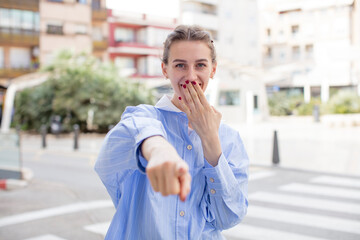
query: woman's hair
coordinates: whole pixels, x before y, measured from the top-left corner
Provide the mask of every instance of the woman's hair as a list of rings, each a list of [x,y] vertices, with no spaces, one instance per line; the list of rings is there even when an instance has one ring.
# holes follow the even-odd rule
[[[198,26],[194,25],[192,26],[184,25],[180,25],[175,28],[173,32],[167,36],[166,40],[164,43],[164,47],[163,56],[162,60],[164,64],[168,64],[169,53],[171,45],[175,42],[180,41],[199,41],[203,42],[208,45],[211,51],[211,58],[213,63],[217,62],[216,61],[216,53],[215,48],[213,42],[209,33],[202,28]]]

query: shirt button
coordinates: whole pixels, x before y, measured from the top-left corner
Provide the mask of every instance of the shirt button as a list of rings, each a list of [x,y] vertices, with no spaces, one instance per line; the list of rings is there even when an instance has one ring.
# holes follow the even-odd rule
[[[185,214],[185,212],[184,211],[180,211],[180,213],[179,213],[182,218]]]
[[[187,147],[188,150],[191,150],[192,148],[191,144],[190,146],[189,144]]]
[[[212,182],[213,184],[214,180],[213,178],[209,178],[210,182]]]
[[[210,190],[211,194],[215,194],[217,192],[213,189]]]

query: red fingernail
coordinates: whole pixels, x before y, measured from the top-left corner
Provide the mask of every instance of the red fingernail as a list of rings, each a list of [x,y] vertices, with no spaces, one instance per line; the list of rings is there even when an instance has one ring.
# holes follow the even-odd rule
[[[181,100],[183,98],[179,97],[178,99]]]
[[[184,90],[186,87],[186,85],[183,85]]]
[[[186,80],[185,83],[188,84],[189,84],[189,80]]]
[[[196,82],[194,81],[190,82],[194,85],[196,85]]]

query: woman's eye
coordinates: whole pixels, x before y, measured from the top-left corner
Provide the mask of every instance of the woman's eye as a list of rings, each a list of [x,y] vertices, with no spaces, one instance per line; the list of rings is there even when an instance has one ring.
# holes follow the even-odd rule
[[[203,63],[199,63],[198,65],[197,63],[197,67],[202,68],[206,67],[207,66]]]
[[[186,66],[183,64],[178,64],[174,66],[177,68],[184,68]]]

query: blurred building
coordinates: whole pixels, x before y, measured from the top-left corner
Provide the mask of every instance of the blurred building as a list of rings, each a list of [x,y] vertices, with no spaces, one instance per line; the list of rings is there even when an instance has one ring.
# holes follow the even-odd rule
[[[39,31],[40,27],[39,14],[39,0],[17,1],[9,1],[1,0],[0,3],[0,85],[6,85],[10,79],[28,73],[35,71],[39,65]]]
[[[265,86],[262,80],[261,69],[261,54],[259,41],[258,22],[257,1],[251,0],[183,0],[180,5],[181,11],[180,15],[181,23],[186,24],[196,24],[201,26],[211,33],[217,50],[218,66],[217,72],[214,79],[211,80],[207,91],[207,95],[212,105],[216,106],[222,113],[225,121],[235,123],[246,122],[250,123],[263,120],[268,114]]]
[[[262,64],[266,72],[266,80],[269,91],[284,89],[293,92],[303,93],[306,102],[310,101],[311,97],[321,97],[321,100],[326,102],[329,98],[332,89],[346,88],[355,89],[359,86],[360,76],[359,65],[359,33],[360,29],[359,2],[355,0],[315,0],[311,1],[305,0],[277,1],[264,1],[263,6],[259,9],[262,51]]]
[[[1,106],[3,105],[6,88],[12,79],[17,77],[37,70],[39,66],[39,30],[40,26],[39,19],[39,0],[17,1],[10,1],[0,0],[0,120],[2,111]]]
[[[112,60],[119,69],[119,74],[124,77],[129,77],[133,80],[141,82],[152,88],[158,88],[160,92],[163,87],[166,93],[169,89],[169,82],[164,79],[161,68],[161,59],[163,51],[163,44],[166,37],[175,27],[177,22],[177,18],[170,18],[153,16],[145,14],[141,14],[117,11],[118,10],[109,10],[108,22],[109,26],[109,46],[108,51],[110,60]]]
[[[62,49],[70,49],[75,50],[78,52],[82,51],[90,53],[94,51],[94,55],[101,59],[106,59],[107,39],[107,13],[105,7],[105,1],[97,0],[40,0],[40,60],[41,64],[46,64],[50,63],[56,52]]]

